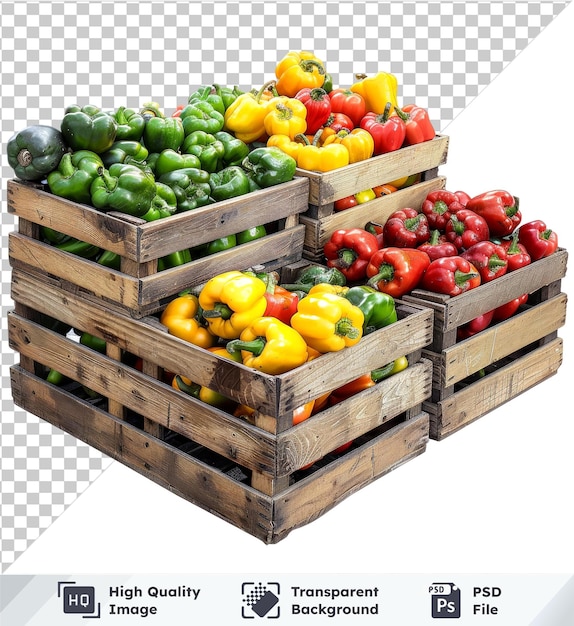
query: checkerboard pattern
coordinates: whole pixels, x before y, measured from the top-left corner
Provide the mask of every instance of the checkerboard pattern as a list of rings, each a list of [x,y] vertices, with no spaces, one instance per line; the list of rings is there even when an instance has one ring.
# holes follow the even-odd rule
[[[6,315],[11,308],[8,234],[16,225],[6,210],[6,181],[14,175],[5,158],[5,144],[14,133],[33,123],[59,126],[65,108],[71,104],[94,104],[110,110],[121,105],[138,108],[144,101],[156,100],[168,114],[200,85],[217,83],[249,89],[274,77],[275,63],[290,50],[311,50],[324,61],[336,87],[352,84],[355,73],[374,74],[381,70],[397,75],[400,103],[416,102],[428,108],[435,127],[440,133],[567,6],[570,2],[326,2],[319,0],[312,2],[173,2],[99,2],[0,2],[0,91],[1,173],[2,373],[0,443],[1,512],[0,562],[4,571],[113,461],[12,404],[9,367],[18,360],[7,344]]]

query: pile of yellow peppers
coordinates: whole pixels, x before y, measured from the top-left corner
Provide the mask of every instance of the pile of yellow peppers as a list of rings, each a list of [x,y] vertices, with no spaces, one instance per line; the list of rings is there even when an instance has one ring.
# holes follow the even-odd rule
[[[358,343],[362,337],[365,317],[361,309],[343,296],[346,288],[322,282],[313,286],[308,293],[297,298],[296,306],[287,323],[270,313],[271,309],[268,299],[269,282],[253,272],[232,270],[215,275],[195,293],[185,292],[174,298],[166,307],[160,317],[160,321],[171,334],[222,357],[271,375],[282,374],[324,354],[338,351]],[[256,411],[250,407],[238,404],[216,391],[193,382],[183,374],[176,374],[171,381],[173,387],[198,399],[251,422]],[[294,410],[292,423],[297,424],[324,408],[331,393],[327,394]],[[273,288],[281,289],[276,283]]]
[[[242,94],[229,106],[224,115],[224,128],[246,143],[264,142],[269,146],[277,146],[296,160],[298,167],[309,170],[324,172],[373,157],[375,148],[373,137],[364,128],[339,128],[333,121],[333,116],[313,134],[307,135],[307,109],[299,97],[304,89],[321,89],[327,94],[333,89],[331,76],[326,72],[325,63],[309,51],[290,51],[276,64],[275,73],[276,80],[269,81],[260,89]],[[380,72],[373,76],[356,75],[357,81],[347,88],[364,99],[366,110],[382,115],[388,102],[391,106],[391,113],[397,105],[397,79],[392,73]]]

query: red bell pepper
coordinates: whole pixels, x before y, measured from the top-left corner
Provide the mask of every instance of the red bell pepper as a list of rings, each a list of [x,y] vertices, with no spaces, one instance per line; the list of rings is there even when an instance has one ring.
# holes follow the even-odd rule
[[[522,217],[519,207],[519,203],[517,198],[507,191],[501,190],[493,190],[481,194],[470,199],[467,204],[466,208],[473,211],[485,219],[488,225],[491,237],[504,237],[510,235],[521,223]]]
[[[347,196],[337,200],[334,203],[334,210],[337,212],[351,208],[358,205],[358,201],[354,194],[353,195]]]
[[[465,208],[452,215],[445,227],[445,235],[447,240],[453,243],[458,248],[459,252],[469,248],[474,244],[480,241],[488,240],[490,236],[488,225],[484,218],[472,211]]]
[[[518,230],[515,230],[511,238],[502,240],[501,244],[505,250],[507,255],[508,267],[509,272],[528,265],[531,263],[531,258],[523,244],[519,243],[518,238]]]
[[[462,191],[455,191],[454,193],[457,197],[460,203],[465,207],[471,198],[466,192]]]
[[[493,314],[493,322],[503,321],[509,318],[513,315],[516,314],[519,308],[528,301],[529,294],[524,294],[494,309]]]
[[[388,116],[391,108],[391,103],[387,103],[384,111],[381,115],[371,111],[367,112],[360,122],[360,127],[368,132],[372,135],[374,142],[374,147],[373,156],[375,156],[395,151],[401,148],[404,142],[406,134],[406,127],[404,122],[399,116]]]
[[[395,298],[399,298],[418,287],[431,261],[427,254],[415,248],[386,247],[376,252],[371,258],[366,270],[366,274],[369,279],[367,285],[374,288]]]
[[[375,235],[377,239],[379,249],[385,248],[384,239],[384,233],[383,235],[384,226],[378,222],[370,221],[365,224],[364,228],[369,232]]]
[[[432,231],[429,241],[418,246],[418,249],[423,251],[428,254],[429,258],[432,260],[438,258],[458,255],[458,250],[454,244],[447,241],[445,236],[440,234],[440,230],[436,229]]]
[[[343,113],[336,113],[332,111],[328,119],[324,124],[324,128],[328,128],[336,133],[343,129],[352,130],[356,127],[355,126],[351,118],[347,115]]]
[[[324,254],[326,258],[328,267],[339,269],[350,282],[362,280],[365,276],[368,263],[371,258],[379,248],[376,236],[362,228],[351,228],[349,229],[337,229],[331,236],[329,240],[324,246]]]
[[[430,229],[437,229],[444,231],[446,224],[452,215],[464,208],[464,204],[461,203],[459,198],[455,193],[442,189],[428,193],[421,207],[421,212],[425,214],[429,223]]]
[[[421,285],[423,289],[434,292],[448,295],[455,296],[474,288],[478,287],[481,283],[480,275],[477,269],[468,261],[460,256],[445,257],[432,261],[424,274]]]
[[[389,216],[384,225],[383,232],[385,242],[387,246],[406,248],[415,248],[429,239],[430,235],[429,223],[425,214],[419,212],[415,209],[407,207],[393,212]]]
[[[297,307],[299,300],[298,295],[276,284],[268,283],[267,291],[264,295],[267,301],[267,307],[263,315],[274,317],[289,325],[292,317],[297,311]]]
[[[461,256],[474,265],[480,273],[482,283],[487,283],[506,274],[508,266],[507,255],[504,247],[491,241],[480,241],[461,253]]]
[[[296,94],[295,98],[303,103],[307,111],[306,119],[307,127],[306,132],[314,135],[316,131],[323,126],[328,119],[331,113],[331,101],[328,93],[323,88],[307,88],[300,89]]]
[[[341,113],[347,115],[352,121],[355,127],[359,127],[362,119],[367,112],[366,103],[362,95],[354,92],[347,88],[337,88],[332,90],[329,94],[331,102],[331,111],[334,113]]]
[[[457,328],[457,340],[459,341],[470,337],[486,329],[490,325],[493,320],[494,311],[491,310],[473,319]]]
[[[413,104],[408,104],[401,109],[395,106],[395,111],[398,117],[402,119],[405,124],[406,129],[406,133],[404,145],[413,145],[433,139],[437,134],[431,121],[427,110]]]
[[[535,220],[522,225],[519,229],[518,240],[526,249],[532,261],[535,261],[553,254],[558,249],[558,236],[556,232],[547,228],[546,224],[541,220]]]

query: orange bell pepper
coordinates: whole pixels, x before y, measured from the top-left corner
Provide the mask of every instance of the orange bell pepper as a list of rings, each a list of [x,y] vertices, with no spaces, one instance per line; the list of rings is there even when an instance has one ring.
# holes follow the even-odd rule
[[[279,94],[294,97],[302,88],[315,88],[322,87],[325,81],[326,74],[324,63],[315,56],[312,52],[306,51],[289,51],[277,64],[275,70],[275,74],[277,78],[276,88]]]
[[[201,324],[197,316],[199,311],[199,304],[198,297],[190,293],[185,293],[170,301],[160,317],[160,322],[167,327],[169,333],[193,344],[205,348],[209,348],[213,346],[217,343],[217,337]]]

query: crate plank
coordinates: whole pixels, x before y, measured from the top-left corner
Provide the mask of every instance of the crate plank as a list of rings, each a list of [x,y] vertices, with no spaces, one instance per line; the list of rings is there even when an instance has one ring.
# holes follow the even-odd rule
[[[524,346],[535,342],[555,332],[566,323],[567,294],[561,294],[487,329],[475,336],[454,345],[444,351],[443,356],[444,368],[440,368],[440,376],[438,384],[448,387],[464,379],[483,368],[517,351]],[[423,350],[423,354],[429,356],[428,352]]]
[[[516,359],[506,366],[450,396],[437,404],[423,403],[423,408],[429,411],[431,418],[430,437],[440,441],[478,418],[499,407],[513,398],[545,380],[556,373],[562,362],[563,352],[563,341],[558,338],[524,356]]]
[[[220,517],[267,543],[273,532],[272,516],[274,507],[272,499],[245,485],[234,480],[203,463],[97,408],[60,388],[52,386],[14,365],[11,369],[12,390],[15,403],[84,442],[92,446],[183,498]]]
[[[303,525],[325,513],[350,495],[379,477],[422,453],[425,449],[428,438],[428,414],[422,413],[415,418],[408,420],[362,447],[355,453],[336,462],[335,468],[323,469],[276,497],[276,515],[274,532],[278,538],[292,529]]]
[[[446,162],[448,147],[448,136],[437,135],[433,140],[429,141],[365,160],[325,173],[312,172],[298,168],[295,175],[309,178],[309,204],[321,206],[365,189],[389,182],[404,176],[415,174],[434,168]]]
[[[317,219],[308,215],[301,215],[298,221],[306,227],[304,245],[306,254],[314,257],[322,255],[323,248],[335,230],[358,227],[363,229],[367,222],[372,221],[383,224],[392,212],[401,208],[408,207],[419,209],[427,195],[432,191],[445,188],[446,178],[438,177],[372,200],[366,203],[338,212]]]

